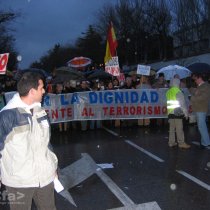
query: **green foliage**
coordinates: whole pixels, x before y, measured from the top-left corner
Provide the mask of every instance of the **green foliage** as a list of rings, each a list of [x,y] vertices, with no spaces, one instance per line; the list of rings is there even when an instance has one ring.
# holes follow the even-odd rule
[[[81,56],[83,56],[91,58],[94,62],[98,64],[103,63],[103,60],[105,52],[105,47],[102,42],[102,39],[99,33],[97,33],[95,29],[90,25],[87,31],[88,32],[85,32],[83,37],[79,38],[76,43],[76,46]]]

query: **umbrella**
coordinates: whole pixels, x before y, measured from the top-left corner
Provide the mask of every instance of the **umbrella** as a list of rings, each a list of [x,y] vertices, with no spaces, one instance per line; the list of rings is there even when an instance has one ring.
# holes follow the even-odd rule
[[[158,74],[163,73],[165,77],[166,80],[169,80],[173,78],[176,74],[178,74],[180,78],[181,79],[191,76],[191,71],[185,67],[177,65],[171,65],[164,67],[158,70],[156,74],[156,75],[160,75]]]
[[[55,69],[56,74],[57,73],[68,73],[68,72],[73,70],[74,72],[75,70],[75,69],[71,67],[67,66],[62,66]]]
[[[52,84],[62,83],[72,80],[78,80],[81,78],[76,77],[72,77],[72,75],[56,75],[52,80]]]
[[[55,74],[58,75],[70,75],[75,78],[80,78],[84,77],[84,73],[82,72],[67,66],[64,66],[60,67],[55,70]]]
[[[206,63],[196,63],[189,65],[187,68],[194,74],[205,74],[210,75],[210,65]]]
[[[63,66],[58,68],[55,71],[55,75],[56,75],[52,82],[55,83],[67,81],[72,80],[77,80],[84,79],[84,74],[81,72],[74,69],[70,67]]]
[[[15,80],[19,80],[22,76],[24,73],[29,72],[36,72],[40,74],[46,79],[48,77],[49,77],[50,74],[44,70],[43,69],[33,68],[27,68],[29,69],[18,70],[15,75],[14,78]]]
[[[112,75],[108,73],[101,69],[97,69],[99,70],[95,70],[93,73],[86,77],[90,80],[97,79],[107,79],[112,78]]]
[[[84,67],[90,64],[91,64],[92,60],[90,58],[84,57],[80,56],[82,57],[76,57],[67,62],[68,66],[76,68],[79,68]]]
[[[87,77],[95,72],[97,70],[90,70],[86,71],[83,71],[85,77]]]

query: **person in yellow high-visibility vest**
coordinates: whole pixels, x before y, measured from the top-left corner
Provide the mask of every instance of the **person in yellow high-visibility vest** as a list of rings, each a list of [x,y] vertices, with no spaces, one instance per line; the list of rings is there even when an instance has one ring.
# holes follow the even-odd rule
[[[167,108],[169,123],[169,141],[168,143],[169,147],[173,147],[178,145],[179,148],[187,149],[191,147],[187,143],[186,145],[185,140],[183,128],[183,120],[184,116],[187,120],[188,116],[188,113],[184,95],[180,89],[179,87],[180,85],[180,80],[177,78],[173,78],[170,82],[170,87],[168,91],[166,93],[167,104]],[[176,136],[177,138],[177,142],[176,141]]]

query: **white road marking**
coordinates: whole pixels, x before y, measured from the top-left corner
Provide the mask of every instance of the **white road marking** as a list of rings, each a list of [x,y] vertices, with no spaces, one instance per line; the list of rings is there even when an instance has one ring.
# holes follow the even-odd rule
[[[146,154],[152,158],[159,162],[164,162],[164,160],[155,155],[148,151],[140,147],[134,143],[129,140],[125,140],[125,142],[129,144],[142,152]]]
[[[193,141],[192,140],[192,144],[200,146],[199,145],[201,144],[199,142]]]
[[[200,143],[196,141],[192,141],[192,144],[199,146],[200,146]],[[209,150],[210,150],[210,146],[209,146],[207,147],[205,148]]]
[[[161,209],[157,203],[158,202],[150,202],[142,204],[136,204],[120,189],[112,179],[103,172],[101,168],[97,168],[96,171],[96,173],[98,176],[110,190],[119,200],[124,206],[125,207],[121,207],[112,209],[112,210],[116,209],[115,210],[119,209],[120,210],[127,210],[134,209],[150,210],[152,209],[157,210],[161,210]]]
[[[113,180],[102,171],[101,168],[98,168],[96,171],[96,173],[100,178],[106,185],[115,196],[119,199],[121,203],[125,206],[133,205],[135,203],[118,187],[113,181]]]
[[[115,136],[119,136],[120,135],[115,132],[103,126],[103,129],[112,134]]]
[[[210,185],[207,184],[200,180],[195,177],[194,177],[191,175],[181,170],[176,170],[178,173],[184,176],[197,184],[208,190],[210,190]]]
[[[114,168],[113,163],[104,163],[100,164],[98,164],[96,165],[103,169],[105,169]]]
[[[178,173],[184,176],[189,179],[195,183],[208,190],[210,190],[210,185],[209,185],[187,173],[181,170],[176,170]],[[160,158],[148,151],[140,147],[131,141],[130,140],[126,140],[124,141],[137,149],[142,152],[146,154],[152,158],[158,161],[159,162],[164,162],[164,160]],[[112,134],[116,136],[120,136],[118,134],[112,131],[111,130],[104,127],[105,130]],[[193,141],[192,140],[192,144],[199,146],[200,144],[199,142]],[[210,149],[210,147],[207,147],[207,149]]]
[[[158,206],[157,202],[151,202],[147,203],[139,204],[130,205],[125,207],[121,207],[112,209],[107,209],[110,210],[160,210],[162,209]]]

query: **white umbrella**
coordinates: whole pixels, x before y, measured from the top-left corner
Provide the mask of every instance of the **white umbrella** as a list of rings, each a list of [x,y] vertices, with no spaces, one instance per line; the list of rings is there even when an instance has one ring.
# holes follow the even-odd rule
[[[165,77],[166,80],[171,80],[176,74],[179,75],[180,79],[181,79],[191,76],[191,71],[185,67],[177,65],[171,65],[164,67],[158,70],[156,74],[159,75],[161,73],[163,73]]]

